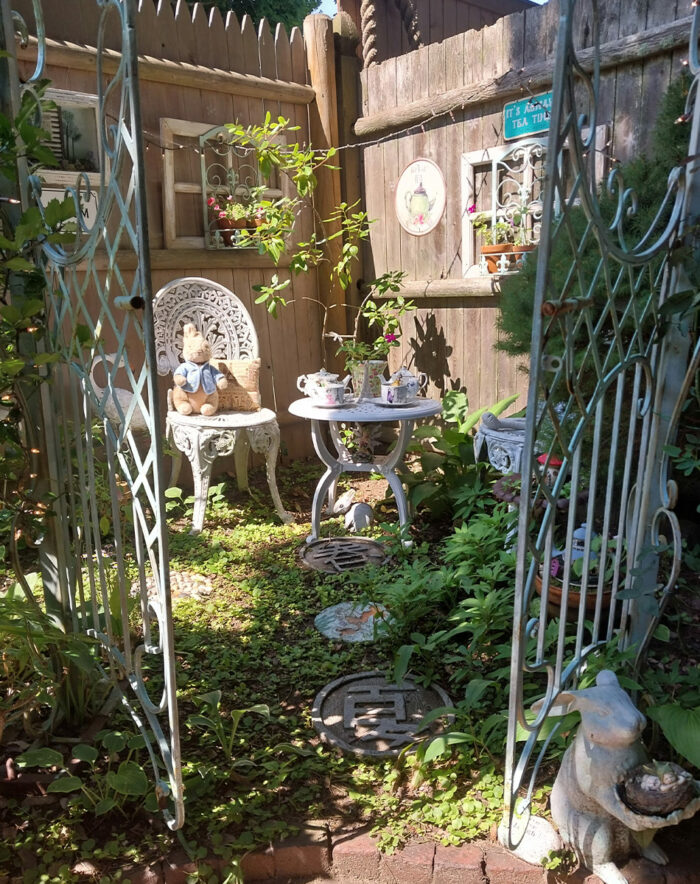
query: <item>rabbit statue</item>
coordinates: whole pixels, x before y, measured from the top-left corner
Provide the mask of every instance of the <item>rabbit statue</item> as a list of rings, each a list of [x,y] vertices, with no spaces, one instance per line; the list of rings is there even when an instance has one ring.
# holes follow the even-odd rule
[[[700,781],[695,782],[696,796],[683,808],[665,816],[653,816],[634,812],[621,799],[618,788],[630,770],[649,759],[639,737],[646,723],[645,717],[638,711],[612,671],[605,670],[598,674],[595,687],[559,693],[557,701],[559,715],[576,709],[581,715],[581,723],[573,741],[564,756],[551,793],[551,811],[564,843],[574,849],[580,860],[606,884],[627,884],[627,880],[618,867],[635,853],[664,866],[669,860],[661,848],[653,843],[653,830],[673,825],[693,816],[700,807]]]

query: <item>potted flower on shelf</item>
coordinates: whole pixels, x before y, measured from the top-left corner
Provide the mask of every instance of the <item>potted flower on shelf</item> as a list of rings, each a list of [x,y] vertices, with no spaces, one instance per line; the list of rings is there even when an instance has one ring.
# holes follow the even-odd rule
[[[490,274],[496,274],[500,272],[505,272],[510,268],[509,257],[513,247],[514,229],[510,223],[500,220],[493,222],[490,213],[482,213],[472,221],[474,232],[481,236],[481,253],[484,257],[487,269]]]
[[[528,229],[527,223],[528,213],[524,211],[514,213],[512,220],[512,228],[513,234],[511,252],[512,269],[519,269],[522,265],[525,255],[536,247],[531,237],[532,231]]]
[[[237,235],[234,231],[246,229],[247,206],[240,202],[236,201],[231,194],[223,198],[209,197],[207,201],[210,219],[210,224],[215,224],[219,231],[221,238],[225,246],[232,246],[237,244]]]

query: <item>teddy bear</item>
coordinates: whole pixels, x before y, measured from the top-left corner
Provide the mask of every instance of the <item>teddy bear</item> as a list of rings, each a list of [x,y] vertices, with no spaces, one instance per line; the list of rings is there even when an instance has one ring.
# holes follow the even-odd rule
[[[224,375],[209,363],[212,353],[210,345],[191,322],[183,327],[183,345],[182,354],[185,361],[173,372],[173,379],[175,386],[172,392],[173,407],[180,413],[186,415],[200,413],[205,416],[210,416],[216,413],[218,406],[218,391],[226,388],[229,384]]]

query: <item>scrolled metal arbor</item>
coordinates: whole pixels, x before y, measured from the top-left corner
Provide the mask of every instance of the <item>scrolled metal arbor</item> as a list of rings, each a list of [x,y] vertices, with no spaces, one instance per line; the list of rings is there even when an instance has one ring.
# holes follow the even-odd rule
[[[161,434],[153,326],[135,35],[135,7],[132,0],[96,0],[100,18],[95,40],[100,153],[100,180],[97,216],[92,224],[82,217],[81,204],[90,194],[88,176],[76,172],[76,185],[65,190],[74,199],[78,221],[74,241],[68,245],[44,245],[43,256],[47,284],[46,309],[51,347],[64,358],[41,394],[50,487],[56,495],[55,518],[42,551],[44,585],[63,608],[67,623],[96,637],[101,644],[103,673],[119,691],[120,699],[145,739],[154,774],[156,794],[170,829],[181,828],[184,818],[166,526],[164,518]],[[38,43],[35,73],[21,85],[14,57],[7,60],[10,76],[9,104],[15,115],[24,93],[35,92],[44,73],[45,49],[41,2],[33,0],[34,29]],[[0,0],[5,45],[12,46],[12,30],[25,34],[28,25],[10,9],[9,0]],[[107,31],[121,36],[121,58],[114,74],[102,66]],[[42,205],[41,182],[19,169],[23,205]],[[138,254],[135,273],[119,265],[123,254]],[[105,488],[109,515],[97,508],[97,489]],[[142,618],[135,630],[132,611],[134,597]],[[105,543],[105,521],[110,522],[111,544]],[[105,380],[95,380],[96,369]]]
[[[680,567],[681,537],[674,509],[677,493],[664,447],[673,440],[682,404],[700,365],[700,346],[691,353],[688,329],[677,317],[662,334],[658,311],[667,298],[687,285],[682,266],[671,258],[700,208],[700,128],[698,43],[700,12],[696,7],[690,37],[691,84],[685,117],[692,125],[688,161],[669,175],[667,192],[649,229],[633,237],[628,230],[637,208],[636,195],[626,187],[618,167],[609,175],[604,211],[595,178],[596,111],[600,88],[598,52],[589,71],[578,63],[572,24],[582,0],[562,0],[535,299],[525,446],[522,467],[523,482],[531,483],[530,494],[521,494],[507,754],[504,843],[516,848],[526,828],[532,792],[557,726],[547,733],[542,729],[560,691],[575,685],[591,654],[615,642],[621,648],[635,648],[639,666],[673,588]],[[569,268],[557,285],[550,263],[553,254]],[[597,49],[598,0],[590,0]],[[529,711],[534,700],[545,697],[537,715]],[[558,473],[551,468],[556,460],[563,461]]]

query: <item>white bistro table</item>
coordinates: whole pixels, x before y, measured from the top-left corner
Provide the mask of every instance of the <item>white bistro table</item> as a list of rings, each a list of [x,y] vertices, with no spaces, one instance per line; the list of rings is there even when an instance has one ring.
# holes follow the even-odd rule
[[[381,474],[387,481],[395,497],[399,515],[399,522],[402,527],[408,523],[408,507],[402,483],[395,470],[402,460],[416,421],[439,414],[443,408],[439,400],[419,398],[413,404],[405,406],[388,406],[377,404],[376,400],[363,400],[355,403],[329,408],[316,405],[307,397],[292,402],[289,407],[290,413],[311,421],[311,434],[316,453],[327,469],[319,481],[315,491],[312,506],[311,533],[307,538],[307,544],[319,540],[321,511],[324,498],[327,494],[329,511],[334,504],[337,481],[342,472],[373,472]],[[375,456],[370,462],[354,460],[351,453],[341,442],[339,423],[382,423],[399,422],[399,433],[395,446],[387,456]],[[328,423],[331,437],[336,451],[334,456],[324,442],[321,423]]]

